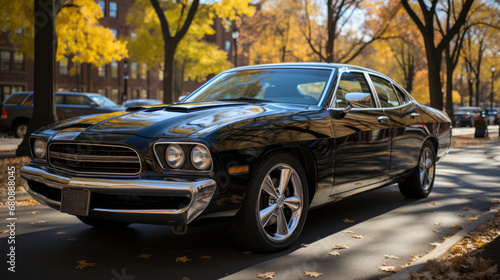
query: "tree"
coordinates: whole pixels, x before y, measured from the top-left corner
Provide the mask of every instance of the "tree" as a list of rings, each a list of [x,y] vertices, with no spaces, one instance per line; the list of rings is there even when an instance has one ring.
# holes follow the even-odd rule
[[[436,31],[439,27],[442,13],[437,12],[437,6],[440,1],[436,0],[431,0],[429,5],[423,0],[418,0],[418,6],[409,4],[408,0],[401,0],[402,4],[408,14],[419,30],[424,40],[424,44],[427,58],[428,74],[430,97],[430,105],[435,108],[442,110],[443,106],[443,96],[440,75],[442,58],[442,54],[453,37],[456,36],[460,29],[464,24],[470,9],[474,0],[465,0],[460,8],[455,8],[460,11],[456,19],[446,32],[441,32],[441,36],[437,36]]]
[[[126,46],[124,42],[117,41],[110,30],[99,25],[98,20],[102,15],[99,7],[94,0],[44,0],[36,1],[33,6],[31,1],[27,0],[16,1],[0,0],[0,5],[2,9],[0,20],[0,30],[7,30],[10,41],[19,47],[20,51],[31,57],[35,56],[34,67],[34,100],[33,115],[29,125],[27,133],[17,151],[17,155],[29,155],[29,135],[39,128],[58,120],[55,111],[55,61],[66,56],[71,56],[73,61],[91,63],[96,66],[116,60],[120,60],[127,55]]]
[[[186,35],[197,13],[200,2],[199,0],[194,0],[189,4],[189,0],[171,1],[150,0],[156,14],[160,23],[163,42],[164,61],[163,102],[167,103],[175,101],[174,72],[175,54],[180,42]],[[225,19],[232,20],[237,20],[239,16],[244,14],[251,15],[253,10],[248,7],[250,0],[224,0],[220,2],[206,5],[213,9],[213,14]],[[169,15],[169,10],[175,10],[176,14],[170,13]]]
[[[320,15],[316,12],[321,10],[314,6],[313,2],[304,1],[303,33],[311,49],[318,57],[320,61],[329,62],[348,63],[356,57],[369,45],[379,39],[389,39],[383,36],[389,25],[389,21],[399,9],[399,3],[392,1],[387,2],[388,7],[383,5],[384,1],[373,3],[366,3],[362,4],[362,0],[327,0],[326,24],[318,24],[316,20]],[[363,24],[360,25],[351,18],[356,14],[358,16],[355,21],[359,21],[359,17],[363,16],[365,20]],[[363,10],[360,15],[355,13],[362,9]]]

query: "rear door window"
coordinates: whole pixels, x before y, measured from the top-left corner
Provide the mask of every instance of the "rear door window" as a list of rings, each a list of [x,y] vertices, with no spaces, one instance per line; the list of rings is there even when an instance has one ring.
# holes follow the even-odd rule
[[[89,99],[88,97],[81,95],[67,95],[66,98],[66,104],[71,105],[90,105],[91,103],[90,97]]]
[[[369,75],[372,81],[381,104],[381,107],[387,108],[388,107],[396,107],[402,104],[402,103],[398,96],[394,90],[391,83],[387,80],[377,76]]]

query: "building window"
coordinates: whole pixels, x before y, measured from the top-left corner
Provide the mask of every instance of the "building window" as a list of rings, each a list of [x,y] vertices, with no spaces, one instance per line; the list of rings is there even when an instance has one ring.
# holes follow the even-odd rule
[[[164,63],[161,63],[158,70],[159,71],[158,74],[158,78],[161,82],[164,78],[164,70],[163,72],[164,67]]]
[[[111,100],[118,104],[122,103],[120,102],[119,101],[119,90],[117,89],[111,89],[111,93],[110,98]]]
[[[64,57],[63,59],[59,61],[59,74],[62,75],[68,75],[69,67],[69,62],[67,57]]]
[[[118,37],[118,30],[116,29],[110,29],[114,36],[115,41]]]
[[[104,17],[105,15],[106,17],[106,12],[105,5],[106,7],[105,1],[99,1],[97,2]]]
[[[98,89],[98,93],[103,96],[106,96],[107,98],[107,89]]]
[[[117,18],[118,16],[118,4],[115,2],[109,2],[109,17],[112,18]]]
[[[98,76],[101,78],[106,78],[107,76],[107,69],[106,64],[101,65],[98,69]]]
[[[139,98],[142,99],[147,99],[148,97],[147,90],[143,89],[139,90]]]
[[[231,41],[227,40],[225,42],[225,49],[227,53],[229,53],[231,49]]]
[[[111,78],[118,78],[119,75],[118,70],[118,62],[114,61],[113,62],[112,61],[110,65],[111,67]]]
[[[9,51],[5,50],[1,50],[0,53],[0,71],[24,71],[24,54],[20,52]]]
[[[139,66],[138,72],[140,80],[141,79],[146,79],[147,77],[147,64],[143,63],[142,62]]]
[[[138,69],[138,64],[137,62],[133,62],[132,64],[131,62],[130,71],[130,78],[133,79],[137,79]]]
[[[163,102],[163,90],[159,90],[156,98],[157,99]]]

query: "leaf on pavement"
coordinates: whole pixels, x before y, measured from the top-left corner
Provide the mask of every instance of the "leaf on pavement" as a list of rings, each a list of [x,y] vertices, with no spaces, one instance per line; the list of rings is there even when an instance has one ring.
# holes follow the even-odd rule
[[[441,243],[435,242],[434,243],[430,243],[430,245],[435,246],[436,246],[436,247],[441,245]]]
[[[468,211],[472,210],[470,209],[472,208],[465,206],[467,207],[463,207],[463,210]]]
[[[95,267],[95,263],[87,263],[86,260],[81,260],[83,261],[77,260],[78,264],[79,265],[74,268],[77,269],[83,269],[88,268]]]
[[[432,205],[436,206],[437,204],[438,203],[434,201],[430,203],[426,203],[426,206],[431,205]]]
[[[378,266],[377,269],[381,271],[388,272],[396,272],[398,271],[396,267],[394,266],[388,266],[387,263],[385,263],[381,266]]]
[[[242,253],[248,255],[252,254],[252,251],[242,251]]]
[[[342,232],[346,233],[354,233],[354,232],[350,230],[347,230]]]
[[[28,214],[36,214],[41,212],[38,211],[31,211],[33,212],[28,212]]]
[[[48,223],[48,221],[42,220],[41,220],[36,223],[41,224]]]
[[[332,248],[335,250],[340,249],[347,249],[348,247],[344,245],[338,244],[340,245],[336,245]]]
[[[333,252],[329,252],[328,255],[333,256],[338,256],[341,254],[337,251],[331,251]]]
[[[275,276],[276,272],[267,272],[265,273],[256,275],[258,276],[256,277],[267,280],[271,279]]]
[[[344,218],[342,221],[346,223],[354,223],[355,221],[356,220],[351,220],[347,218]]]
[[[443,223],[439,222],[434,224],[435,225],[437,225],[438,226],[442,224]]]
[[[178,257],[176,258],[176,262],[183,262],[183,263],[193,260],[191,259],[190,259],[186,256],[181,256],[183,257]]]
[[[152,257],[154,255],[150,254],[146,254],[145,253],[138,255],[137,259],[138,258],[143,259],[148,259]]]
[[[66,240],[69,241],[73,242],[77,240],[77,239],[73,237],[74,238],[70,238]]]
[[[310,272],[304,271],[304,276],[307,276],[311,278],[316,278],[324,275],[323,274],[323,273],[314,272]]]
[[[1,230],[0,233],[6,234],[10,233],[10,229],[5,229],[7,230]]]
[[[310,244],[301,243],[300,246],[303,247],[308,247],[309,245]]]
[[[432,232],[441,233],[441,231],[436,230],[432,230],[434,231]]]
[[[466,217],[465,216],[464,214],[458,214],[458,216],[462,217]]]
[[[390,254],[388,255],[383,256],[387,259],[399,259],[399,258]]]
[[[209,259],[213,257],[210,255],[203,255],[198,258],[203,259]]]
[[[364,237],[361,235],[353,235],[352,237],[356,239],[361,239]]]

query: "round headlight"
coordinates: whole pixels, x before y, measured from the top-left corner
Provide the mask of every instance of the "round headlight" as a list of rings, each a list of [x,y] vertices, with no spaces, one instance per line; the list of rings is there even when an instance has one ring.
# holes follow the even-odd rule
[[[172,168],[178,168],[182,166],[184,162],[185,158],[184,152],[182,148],[178,145],[176,144],[172,144],[167,147],[167,148],[165,152],[165,158],[168,165]]]
[[[211,158],[209,150],[204,146],[200,145],[197,145],[192,149],[191,154],[191,162],[194,167],[199,170],[203,170],[208,168],[211,164]]]
[[[44,158],[46,153],[46,141],[40,139],[36,139],[34,142],[34,144],[33,148],[35,157],[40,158]]]

